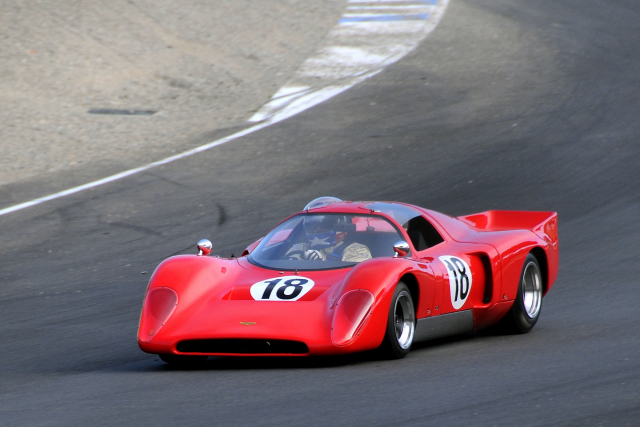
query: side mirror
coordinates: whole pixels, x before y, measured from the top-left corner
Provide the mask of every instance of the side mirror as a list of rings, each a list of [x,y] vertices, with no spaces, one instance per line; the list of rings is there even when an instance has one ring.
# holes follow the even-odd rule
[[[199,251],[198,255],[200,256],[204,255],[208,255],[211,253],[212,249],[212,244],[209,240],[205,239],[201,239],[197,244],[197,247]]]
[[[406,241],[402,240],[397,242],[393,245],[393,249],[395,253],[394,257],[403,257],[407,255],[410,251],[410,249],[409,245]]]

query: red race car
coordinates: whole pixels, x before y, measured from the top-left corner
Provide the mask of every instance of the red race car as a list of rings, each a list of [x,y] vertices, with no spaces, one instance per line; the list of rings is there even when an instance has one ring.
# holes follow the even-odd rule
[[[143,351],[159,355],[165,362],[179,364],[202,362],[209,356],[298,356],[340,354],[378,349],[388,358],[403,358],[415,342],[482,329],[494,325],[520,334],[531,330],[539,318],[542,300],[556,279],[558,268],[557,213],[551,212],[511,211],[489,211],[455,218],[433,211],[402,203],[388,202],[347,202],[331,197],[323,197],[313,201],[302,211],[284,220],[263,238],[250,245],[238,259],[209,256],[212,244],[206,240],[198,242],[199,254],[174,256],[161,263],[152,276],[146,293],[138,330],[138,344]]]

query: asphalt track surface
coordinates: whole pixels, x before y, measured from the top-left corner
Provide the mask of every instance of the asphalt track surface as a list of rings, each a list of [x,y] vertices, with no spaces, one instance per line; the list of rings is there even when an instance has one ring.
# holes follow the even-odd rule
[[[640,299],[637,256],[640,251],[640,124],[638,120],[640,83],[640,5],[626,1],[453,0],[439,26],[414,53],[363,84],[296,117],[197,156],[105,186],[0,217],[1,286],[0,291],[0,424],[5,425],[275,425],[638,425],[640,417],[640,339],[637,304]],[[558,210],[562,264],[556,285],[544,300],[541,319],[530,334],[519,336],[477,334],[422,344],[401,361],[379,361],[369,355],[315,359],[211,359],[202,371],[177,371],[137,349],[135,335],[141,302],[150,272],[168,255],[192,252],[198,238],[211,238],[215,254],[236,254],[285,216],[320,194],[350,199],[389,199],[418,204],[454,215],[490,209]]]

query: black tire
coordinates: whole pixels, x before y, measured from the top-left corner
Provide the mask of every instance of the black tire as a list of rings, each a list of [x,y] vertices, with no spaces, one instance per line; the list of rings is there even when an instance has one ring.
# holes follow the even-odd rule
[[[536,258],[533,254],[529,253],[526,258],[524,264],[520,277],[517,295],[512,307],[503,320],[504,326],[507,332],[523,334],[529,332],[535,325],[540,315],[542,302],[543,284],[543,280],[539,264]]]
[[[403,282],[399,282],[394,291],[388,316],[388,320],[383,341],[379,349],[383,357],[389,359],[399,359],[403,358],[409,353],[413,340],[415,329],[415,310],[412,297],[408,287]]]
[[[205,363],[208,358],[207,356],[187,356],[171,354],[159,354],[160,359],[171,366],[183,368],[196,368],[201,366]]]

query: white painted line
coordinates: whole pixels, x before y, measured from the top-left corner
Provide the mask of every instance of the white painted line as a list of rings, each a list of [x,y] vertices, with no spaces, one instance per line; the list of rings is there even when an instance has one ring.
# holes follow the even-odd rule
[[[308,86],[302,86],[300,87],[284,87],[279,90],[272,97],[272,99],[277,99],[301,94],[302,93],[306,93],[311,88]]]
[[[369,17],[392,16],[405,16],[409,14],[401,12],[393,11],[395,12],[375,13],[367,13],[363,12],[355,13],[346,13],[342,16],[343,20],[344,18],[363,17]]]
[[[60,198],[109,183],[144,171],[182,159],[242,137],[264,128],[276,122],[272,120],[261,123],[231,135],[176,155],[136,168],[119,173],[102,179],[46,196],[6,208],[0,210],[0,216],[17,211],[49,201]]]
[[[285,108],[299,98],[305,96],[311,91],[309,86],[305,86],[301,87],[284,87],[274,94],[269,103],[269,109],[262,108],[252,117],[252,121],[259,122],[267,119],[272,116],[272,111]]]
[[[249,119],[251,123],[281,117],[288,117],[299,112],[302,104],[307,108],[326,99],[329,93],[339,94],[350,87],[373,75],[410,52],[436,27],[448,4],[448,0],[349,0],[350,5],[357,2],[357,6],[348,5],[337,26],[330,31],[315,55],[307,59],[289,82],[278,91],[274,96]],[[282,95],[296,93],[288,98]],[[301,92],[298,88],[304,88],[305,92]]]
[[[269,121],[281,121],[293,116],[333,97],[349,89],[358,83],[382,71],[381,69],[368,74],[364,74],[360,76],[350,84],[339,86],[341,85],[330,86],[311,92],[294,100],[279,112],[270,117]]]
[[[419,9],[426,9],[432,6],[428,4],[419,5],[413,4],[407,5],[388,5],[382,6],[378,5],[362,6],[348,6],[347,9],[350,10],[376,10],[380,9],[397,10],[410,9],[408,10]]]
[[[249,121],[259,123],[242,131],[176,155],[73,188],[12,206],[0,210],[0,216],[116,181],[135,174],[188,157],[245,136],[302,112],[343,92],[366,79],[379,73],[388,65],[400,59],[416,47],[437,25],[450,0],[349,0],[349,3],[370,3],[375,4],[404,3],[391,8],[412,8],[415,4],[427,13],[416,14],[343,14],[343,20],[348,21],[354,16],[375,19],[356,22],[340,22],[330,31],[324,44],[313,57],[308,58],[291,81],[281,88]],[[367,9],[376,9],[378,6],[361,6]],[[382,17],[389,17],[389,21],[376,19]],[[404,15],[412,19],[403,20]],[[347,10],[358,7],[348,6]],[[402,19],[395,20],[396,15]]]

